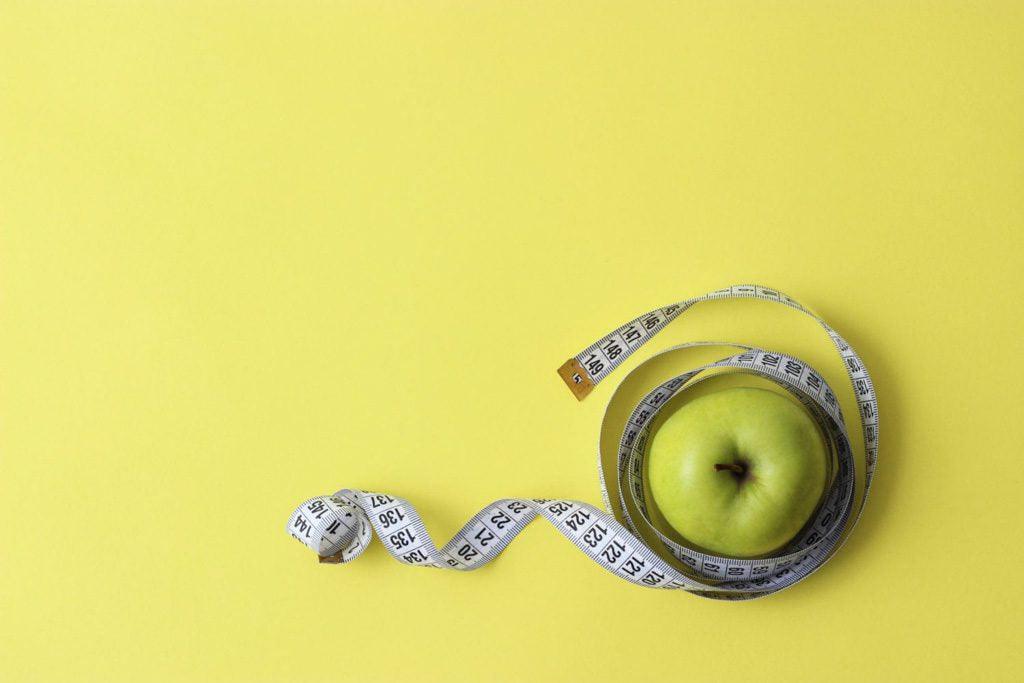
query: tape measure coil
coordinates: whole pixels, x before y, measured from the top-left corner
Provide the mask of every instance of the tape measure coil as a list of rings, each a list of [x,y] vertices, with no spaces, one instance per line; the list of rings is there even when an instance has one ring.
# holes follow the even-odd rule
[[[678,345],[654,355],[635,370],[662,354],[689,347],[710,345],[734,347],[741,352],[678,375],[649,391],[630,414],[619,441],[615,489],[620,508],[616,516],[607,487],[599,447],[598,462],[605,511],[578,500],[500,499],[481,510],[441,549],[434,544],[413,505],[394,495],[350,489],[304,501],[290,516],[285,530],[319,554],[322,562],[350,562],[364,551],[375,532],[391,555],[404,564],[468,571],[481,567],[497,557],[518,533],[537,517],[543,517],[597,564],[619,577],[643,587],[684,590],[703,597],[733,600],[750,599],[777,592],[806,578],[836,553],[862,514],[874,474],[878,447],[878,409],[874,387],[865,365],[853,348],[817,314],[778,290],[756,285],[736,285],[651,311],[616,329],[567,361],[558,372],[577,399],[582,400],[633,353],[691,307],[701,302],[729,298],[753,298],[787,305],[813,317],[828,334],[843,361],[857,401],[865,449],[864,491],[855,498],[856,465],[843,414],[832,388],[812,366],[791,355],[743,345],[696,342]],[[828,491],[809,522],[775,557],[738,559],[706,554],[676,542],[658,529],[650,518],[642,480],[644,449],[659,412],[672,398],[723,370],[755,374],[782,387],[804,405],[825,435],[835,467]],[[649,545],[642,537],[657,539]]]

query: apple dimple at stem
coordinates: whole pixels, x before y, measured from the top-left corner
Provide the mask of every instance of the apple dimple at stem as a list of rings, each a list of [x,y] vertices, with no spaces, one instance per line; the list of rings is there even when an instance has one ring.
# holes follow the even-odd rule
[[[800,404],[772,391],[754,388],[734,388],[713,393],[688,401],[665,420],[651,440],[646,472],[653,499],[664,518],[686,541],[702,549],[724,556],[746,558],[768,555],[788,543],[809,520],[822,497],[827,483],[828,451],[813,419]]]

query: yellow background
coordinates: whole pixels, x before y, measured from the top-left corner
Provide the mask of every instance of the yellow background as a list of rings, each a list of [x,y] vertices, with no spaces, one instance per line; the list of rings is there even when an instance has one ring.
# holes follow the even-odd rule
[[[434,681],[815,680],[1009,679],[1021,673],[1021,287],[1024,159],[1024,10],[1020,3],[760,2],[617,3],[511,2],[4,2],[0,9],[0,674],[3,681]],[[304,498],[350,485],[408,496],[442,542],[482,505],[500,496],[571,497],[599,503],[594,454],[603,406],[622,372],[578,404],[554,374],[560,362],[614,326],[652,307],[742,280],[777,286],[821,311],[860,351],[876,378],[883,419],[878,483],[861,526],[833,562],[799,587],[759,601],[731,604],[636,588],[601,571],[549,527],[533,526],[495,563],[474,574],[409,569],[375,546],[351,566],[323,566],[282,530],[288,513]],[[850,401],[841,368],[815,323],[781,307],[736,301],[696,308],[628,363],[675,341],[729,339],[773,346],[811,359]]]

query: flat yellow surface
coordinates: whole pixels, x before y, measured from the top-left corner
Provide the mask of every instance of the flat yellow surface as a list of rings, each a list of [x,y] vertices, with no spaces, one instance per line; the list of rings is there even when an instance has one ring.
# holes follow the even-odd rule
[[[779,2],[594,3],[558,2],[0,2],[0,681],[454,681],[1019,680],[1022,668],[1021,318],[1024,210],[1024,5],[1002,3]],[[471,575],[403,568],[376,545],[351,566],[324,566],[283,531],[287,515],[301,499],[347,486],[389,491],[412,499],[441,542],[487,501],[512,495],[600,500],[594,462],[602,409],[622,371],[578,404],[553,372],[563,360],[619,323],[654,306],[743,280],[774,285],[815,307],[859,349],[877,381],[883,420],[878,482],[862,524],[839,555],[809,581],[768,599],[734,605],[634,587],[601,571],[548,526],[531,526],[496,563]],[[732,339],[789,350],[817,364],[853,408],[840,365],[813,320],[755,301],[695,308],[628,364],[667,344],[696,339]]]

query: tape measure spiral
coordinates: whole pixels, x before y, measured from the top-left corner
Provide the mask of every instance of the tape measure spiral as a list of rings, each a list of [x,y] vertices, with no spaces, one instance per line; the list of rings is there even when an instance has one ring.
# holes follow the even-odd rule
[[[694,342],[665,349],[637,367],[665,353],[693,346],[729,346],[741,352],[678,375],[649,391],[631,413],[619,440],[615,492],[620,508],[616,516],[598,453],[598,466],[605,511],[585,502],[559,499],[501,499],[480,510],[445,546],[437,548],[415,508],[405,499],[389,494],[350,489],[306,500],[290,515],[285,531],[318,553],[321,562],[344,563],[357,558],[370,543],[374,531],[392,556],[404,564],[464,571],[474,570],[492,561],[534,518],[543,517],[598,565],[615,575],[640,586],[663,589],[681,589],[703,597],[732,600],[750,599],[773,593],[797,583],[823,565],[845,541],[863,512],[874,474],[878,448],[878,409],[874,386],[863,362],[850,345],[816,313],[778,290],[757,285],[735,285],[645,313],[595,342],[565,363],[557,372],[580,401],[634,352],[694,305],[718,299],[751,298],[783,304],[813,317],[830,337],[843,361],[858,404],[865,451],[864,491],[855,497],[856,464],[843,414],[832,388],[813,367],[791,355],[738,344]],[[801,401],[826,436],[833,466],[829,488],[810,521],[784,549],[769,558],[739,559],[711,555],[678,543],[660,531],[651,520],[643,486],[644,449],[657,415],[672,397],[710,378],[719,369],[751,373],[773,382]],[[643,535],[658,541],[648,544]]]

